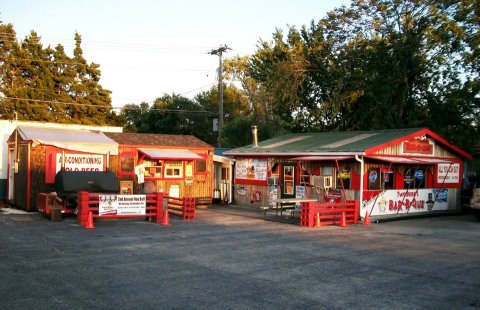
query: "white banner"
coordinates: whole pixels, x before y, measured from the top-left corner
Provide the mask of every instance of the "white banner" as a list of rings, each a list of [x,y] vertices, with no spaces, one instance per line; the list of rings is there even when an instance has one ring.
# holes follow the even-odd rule
[[[370,215],[373,216],[387,215],[404,214],[419,212],[435,211],[448,209],[448,189],[428,189],[408,190],[387,190],[372,198],[363,205],[361,215],[363,218],[366,210],[371,211]]]
[[[146,215],[146,195],[99,195],[99,216],[106,215]]]
[[[437,183],[440,184],[456,184],[460,183],[460,164],[458,163],[454,163],[452,164],[438,164],[437,167]]]
[[[57,153],[56,158],[56,172],[60,171],[63,163],[66,171],[104,171],[104,156],[97,154],[65,154],[65,157],[63,159],[61,153]]]
[[[266,180],[267,172],[267,159],[241,159],[236,161],[235,172],[235,178],[240,179],[262,180]]]

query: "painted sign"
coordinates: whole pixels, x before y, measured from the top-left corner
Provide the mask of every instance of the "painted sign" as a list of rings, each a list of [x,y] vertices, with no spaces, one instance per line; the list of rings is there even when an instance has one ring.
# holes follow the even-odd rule
[[[261,202],[261,196],[262,196],[260,191],[253,191],[251,194],[251,202],[255,202],[257,203]]]
[[[370,215],[373,216],[385,215],[404,214],[419,212],[435,211],[448,209],[448,189],[429,189],[405,190],[387,190],[373,197],[362,206],[362,211],[361,215],[364,216],[366,210],[371,211]]]
[[[65,171],[104,171],[104,156],[97,154],[65,154],[63,159],[61,153],[57,153],[56,158],[57,165],[56,166],[56,172],[60,172],[62,165],[62,160],[64,167]]]
[[[146,215],[146,195],[99,195],[99,216],[108,215]]]
[[[458,163],[454,163],[452,164],[438,164],[437,167],[437,183],[442,184],[446,183],[447,184],[455,184],[460,182],[460,164]]]
[[[262,180],[262,181],[266,180],[267,172],[267,159],[240,159],[236,161],[235,174],[235,178],[239,179],[258,180]]]
[[[296,190],[295,188],[296,193],[295,198],[304,198],[306,197],[305,186],[296,186]]]
[[[243,185],[239,185],[237,188],[237,194],[240,196],[246,196],[247,194],[247,188],[244,186]]]
[[[433,155],[433,142],[431,143],[427,137],[423,136],[421,137],[416,137],[412,139],[403,142],[402,145],[402,153],[405,154],[414,154]]]
[[[274,206],[277,204],[273,201],[277,199],[278,199],[278,185],[270,185],[268,186],[269,198],[269,204],[270,206]]]

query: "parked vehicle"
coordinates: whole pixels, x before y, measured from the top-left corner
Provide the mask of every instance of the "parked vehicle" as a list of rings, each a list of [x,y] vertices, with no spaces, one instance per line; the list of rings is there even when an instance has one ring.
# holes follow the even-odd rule
[[[480,222],[480,182],[477,182],[472,192],[472,197],[470,201],[470,206],[472,209],[478,221],[479,220]]]

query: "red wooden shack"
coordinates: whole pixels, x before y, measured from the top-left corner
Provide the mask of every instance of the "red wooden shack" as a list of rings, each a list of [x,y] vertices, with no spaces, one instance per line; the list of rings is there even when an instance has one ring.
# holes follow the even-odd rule
[[[143,133],[106,133],[104,134],[119,144],[119,156],[111,164],[111,168],[118,176],[121,183],[120,190],[125,193],[133,192],[138,193],[163,192],[170,197],[195,197],[197,205],[210,204],[213,196],[213,147],[192,135],[147,134]]]
[[[360,205],[360,216],[365,216],[366,211],[371,216],[380,218],[402,216],[424,213],[458,211],[460,207],[460,194],[463,176],[464,161],[473,158],[469,154],[427,128],[406,129],[353,132],[333,132],[290,134],[257,143],[254,137],[254,144],[224,152],[224,155],[235,157],[235,203],[260,207],[274,206],[277,199],[311,198],[323,202],[337,202],[357,199]]]
[[[99,131],[94,130],[68,129],[41,127],[18,126],[8,139],[8,181],[7,186],[8,202],[13,204],[18,208],[30,211],[36,211],[36,198],[38,193],[48,193],[53,191],[53,185],[56,173],[61,170],[107,171],[111,158],[115,158],[118,152],[118,144]]]

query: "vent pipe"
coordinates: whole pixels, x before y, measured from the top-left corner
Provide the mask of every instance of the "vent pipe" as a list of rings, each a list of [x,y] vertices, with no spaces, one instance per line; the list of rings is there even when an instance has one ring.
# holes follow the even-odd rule
[[[253,139],[253,147],[258,147],[258,133],[257,126],[251,126],[252,133]]]

